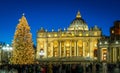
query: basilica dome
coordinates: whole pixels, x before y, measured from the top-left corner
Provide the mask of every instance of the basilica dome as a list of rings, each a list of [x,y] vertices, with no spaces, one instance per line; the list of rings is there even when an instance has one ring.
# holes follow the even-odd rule
[[[78,12],[75,19],[73,20],[68,28],[68,30],[88,30],[88,26],[84,20],[82,18],[79,11]]]

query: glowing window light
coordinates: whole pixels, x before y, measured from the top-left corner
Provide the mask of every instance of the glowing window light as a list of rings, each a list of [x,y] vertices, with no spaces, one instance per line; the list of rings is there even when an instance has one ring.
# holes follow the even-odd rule
[[[57,37],[57,34],[53,35],[56,37]]]
[[[114,43],[118,44],[120,42],[117,41]]]
[[[88,36],[88,34],[85,35]]]
[[[79,35],[80,36],[82,36],[81,32]]]
[[[97,44],[94,44],[95,47],[97,47]]]
[[[74,36],[74,33],[72,33],[72,36]]]
[[[48,36],[49,37],[51,37],[50,33]]]
[[[61,35],[64,36],[64,34]]]
[[[112,33],[114,33],[114,30],[112,30]]]
[[[105,44],[108,44],[107,40],[106,42],[105,40]]]

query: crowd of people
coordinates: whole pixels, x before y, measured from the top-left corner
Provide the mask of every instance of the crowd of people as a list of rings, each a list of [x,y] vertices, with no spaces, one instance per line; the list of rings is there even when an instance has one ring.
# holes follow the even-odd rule
[[[103,73],[107,73],[107,71],[114,71],[114,68],[116,68],[120,69],[120,63],[116,64],[103,63],[91,62],[87,62],[71,63],[63,63],[65,62],[61,63],[57,63],[56,61],[56,63],[50,62],[46,62],[48,63],[44,63],[29,65],[1,65],[0,68],[0,73],[95,73],[101,71],[103,71]]]

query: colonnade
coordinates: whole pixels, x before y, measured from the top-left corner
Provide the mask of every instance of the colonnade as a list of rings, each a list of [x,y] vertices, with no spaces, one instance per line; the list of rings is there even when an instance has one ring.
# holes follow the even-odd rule
[[[108,58],[110,62],[117,63],[115,62],[120,62],[120,47],[110,47],[108,53],[109,51],[109,58]]]
[[[48,43],[44,43],[48,46],[46,47],[45,48],[45,53],[44,58],[55,57],[61,58],[62,57],[76,57],[77,56],[94,58],[94,49],[98,47],[93,45],[95,45],[93,41],[87,40],[55,40],[53,41],[48,41]],[[51,54],[48,54],[49,53]]]

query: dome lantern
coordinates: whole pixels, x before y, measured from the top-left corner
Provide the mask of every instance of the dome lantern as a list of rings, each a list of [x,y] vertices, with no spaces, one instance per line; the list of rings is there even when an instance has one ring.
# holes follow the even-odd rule
[[[73,30],[71,31],[78,30],[88,30],[88,26],[84,20],[83,20],[81,16],[80,11],[78,11],[75,19],[73,20],[68,28],[68,31],[71,30],[69,31]]]
[[[78,10],[76,17],[77,18],[81,18],[80,10],[79,12]]]

